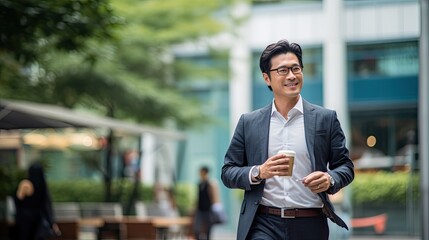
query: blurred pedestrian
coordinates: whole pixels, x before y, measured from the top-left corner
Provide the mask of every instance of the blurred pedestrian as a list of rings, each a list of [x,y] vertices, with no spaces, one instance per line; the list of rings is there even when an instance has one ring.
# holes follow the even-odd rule
[[[214,223],[212,220],[212,206],[217,203],[219,203],[219,196],[217,184],[209,179],[209,169],[206,165],[200,168],[200,180],[198,186],[198,191],[197,208],[194,215],[193,227],[194,231],[194,235],[197,240],[210,240],[211,230]]]
[[[298,44],[281,40],[267,46],[260,57],[260,67],[264,81],[275,97],[273,101],[265,107],[243,115],[240,118],[225,156],[221,177],[226,187],[245,190],[238,224],[237,239],[285,239],[289,240],[316,239],[326,240],[330,237],[327,217],[340,226],[347,228],[343,220],[336,215],[327,195],[337,193],[354,179],[354,167],[346,147],[346,140],[335,111],[326,109],[312,104],[303,99],[300,93],[304,82],[303,72],[302,49]],[[278,152],[286,149],[291,156]]]
[[[54,220],[51,198],[45,178],[43,167],[40,163],[33,163],[28,170],[28,177],[19,183],[14,199],[16,210],[15,223],[19,240],[44,240],[56,235],[60,235],[60,230]]]

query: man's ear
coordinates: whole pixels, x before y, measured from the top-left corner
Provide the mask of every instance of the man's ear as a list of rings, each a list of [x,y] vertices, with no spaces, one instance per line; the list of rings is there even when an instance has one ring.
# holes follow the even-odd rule
[[[263,73],[263,76],[264,80],[267,85],[267,86],[271,86],[271,81],[270,77],[267,73]]]

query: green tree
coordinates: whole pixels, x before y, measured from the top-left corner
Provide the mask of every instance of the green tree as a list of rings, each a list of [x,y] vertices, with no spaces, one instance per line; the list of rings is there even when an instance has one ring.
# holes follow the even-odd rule
[[[119,24],[119,18],[115,17],[107,0],[95,0],[91,1],[85,0],[61,1],[40,0],[36,1],[26,0],[0,0],[0,85],[0,96],[4,98],[11,98],[32,100],[42,102],[58,103],[58,101],[48,94],[45,87],[53,82],[52,78],[53,74],[49,72],[45,72],[43,67],[40,63],[48,52],[69,52],[84,51],[90,39],[113,39],[113,28]],[[47,80],[48,75],[51,80]]]
[[[41,53],[39,50],[48,46],[60,50],[78,50],[85,47],[86,39],[94,37],[103,38],[111,38],[111,28],[117,23],[107,0],[94,0],[90,1],[86,0],[60,1],[40,0],[36,1],[26,0],[0,0],[0,20],[1,24],[0,39],[0,48],[3,53],[9,53],[17,62],[25,63],[36,61]]]
[[[0,97],[21,99],[58,104],[62,104],[62,100],[54,97],[52,91],[55,87],[58,74],[45,66],[48,58],[54,53],[62,54],[79,52],[85,59],[96,60],[90,55],[91,45],[102,40],[113,41],[113,28],[119,24],[119,18],[115,17],[108,0],[84,0],[60,1],[40,0],[36,1],[26,0],[0,0],[0,86]]]
[[[226,5],[222,0],[205,0],[199,4],[193,0],[165,0],[161,1],[143,0],[106,0],[90,1],[86,0],[50,1],[0,0],[2,29],[0,47],[0,97],[22,99],[61,105],[71,108],[83,107],[107,116],[157,125],[161,125],[168,121],[172,121],[180,127],[189,127],[208,120],[201,111],[196,101],[188,98],[177,88],[178,75],[198,72],[198,69],[176,64],[171,49],[172,45],[188,41],[197,40],[217,33],[223,29],[223,25],[216,19],[215,14]],[[104,174],[106,183],[106,199],[109,200],[111,187],[110,158],[114,143],[110,141]],[[108,139],[113,139],[112,131]]]
[[[222,26],[213,14],[223,7],[222,1],[208,0],[198,5],[192,0],[165,0],[161,1],[121,0],[113,0],[110,4],[106,0],[90,1],[61,1],[57,4],[50,1],[19,1],[0,1],[0,6],[5,13],[2,28],[8,31],[2,31],[0,50],[0,70],[2,89],[0,93],[3,98],[15,98],[62,105],[70,108],[85,107],[111,117],[132,119],[149,124],[161,125],[167,120],[172,120],[182,127],[190,126],[207,120],[200,111],[197,103],[184,96],[177,88],[176,75],[182,73],[173,60],[170,47],[174,44],[197,39],[215,34],[222,30]],[[12,26],[19,22],[25,22],[25,26],[16,29]],[[16,15],[14,21],[5,18]],[[24,12],[26,17],[17,17]],[[56,19],[63,19],[57,24]],[[120,23],[120,27],[112,28]]]

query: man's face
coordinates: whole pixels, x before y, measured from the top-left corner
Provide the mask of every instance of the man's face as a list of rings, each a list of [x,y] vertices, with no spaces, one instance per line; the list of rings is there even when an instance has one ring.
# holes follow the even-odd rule
[[[292,98],[294,99],[298,97],[301,91],[303,83],[303,73],[293,73],[291,69],[287,69],[288,73],[285,75],[281,75],[275,70],[270,72],[270,76],[264,72],[263,75],[264,79],[267,85],[272,87],[273,92],[275,98]],[[294,54],[289,52],[289,53],[277,55],[271,59],[271,69],[278,69],[284,67],[289,68],[295,66],[300,66],[297,56]]]

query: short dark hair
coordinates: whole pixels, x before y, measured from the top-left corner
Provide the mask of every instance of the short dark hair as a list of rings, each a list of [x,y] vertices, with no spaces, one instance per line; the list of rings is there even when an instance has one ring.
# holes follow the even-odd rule
[[[295,43],[291,43],[287,40],[284,39],[277,42],[278,43],[273,43],[267,46],[262,53],[260,57],[260,68],[262,73],[267,73],[270,77],[270,70],[272,66],[271,63],[271,59],[276,56],[280,54],[285,54],[290,52],[296,55],[298,59],[300,66],[303,67],[302,56],[302,50],[299,44]],[[269,86],[268,86],[271,91],[273,89]]]

